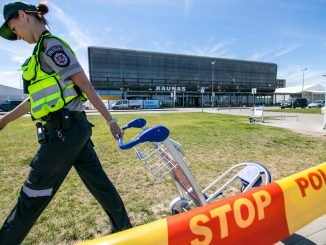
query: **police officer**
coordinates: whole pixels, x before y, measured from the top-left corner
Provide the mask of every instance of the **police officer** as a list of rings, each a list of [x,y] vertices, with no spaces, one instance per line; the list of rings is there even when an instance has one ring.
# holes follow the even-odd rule
[[[30,96],[15,109],[0,119],[0,131],[9,123],[30,111],[33,120],[39,120],[43,123],[37,123],[37,130],[40,147],[30,165],[30,172],[19,194],[18,200],[16,205],[5,221],[0,231],[0,244],[20,244],[55,194],[73,165],[87,187],[104,209],[112,223],[112,232],[120,231],[131,227],[130,222],[123,203],[117,191],[104,172],[91,142],[91,125],[87,120],[84,112],[82,103],[87,97],[106,120],[112,134],[115,139],[123,133],[115,120],[100,99],[86,76],[73,51],[67,43],[50,33],[47,29],[47,22],[44,16],[49,10],[45,2],[36,6],[22,2],[13,2],[5,5],[3,11],[5,22],[0,28],[0,36],[9,40],[23,40],[30,44],[36,44],[32,55],[22,66],[24,90]]]

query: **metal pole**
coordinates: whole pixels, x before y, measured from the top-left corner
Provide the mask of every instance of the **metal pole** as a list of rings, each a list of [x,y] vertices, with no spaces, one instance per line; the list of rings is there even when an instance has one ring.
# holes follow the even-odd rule
[[[303,99],[304,87],[304,74],[307,69],[308,68],[305,68],[301,69],[301,70],[303,74],[303,78],[302,87],[302,97]]]
[[[214,74],[214,65],[216,61],[213,61],[211,62],[212,66],[212,85],[211,83],[212,91],[212,98],[211,96],[212,110],[214,107],[214,99],[213,92],[214,94],[213,90],[214,92],[213,88]]]
[[[203,99],[203,93],[201,93],[202,97],[201,95],[202,101],[201,105],[202,103],[202,113],[203,111],[203,102],[204,104]]]
[[[323,130],[326,130],[326,105],[325,103],[324,105],[324,121]],[[324,99],[326,104],[326,91],[325,92],[325,98]],[[324,74],[323,77],[326,77],[326,74]]]
[[[175,86],[174,95],[174,108],[176,108],[176,88]]]

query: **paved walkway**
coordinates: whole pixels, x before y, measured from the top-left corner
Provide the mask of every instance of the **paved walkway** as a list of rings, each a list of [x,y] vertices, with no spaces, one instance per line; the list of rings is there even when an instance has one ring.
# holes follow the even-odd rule
[[[324,116],[323,114],[317,114],[295,113],[286,113],[286,108],[283,112],[278,112],[264,111],[263,116],[264,122],[263,124],[267,126],[273,126],[277,127],[286,128],[301,134],[307,134],[317,136],[326,136],[326,130],[323,130]],[[211,112],[218,113],[238,115],[248,116],[253,116],[253,112],[252,109],[225,109],[221,110],[215,109],[210,109]]]

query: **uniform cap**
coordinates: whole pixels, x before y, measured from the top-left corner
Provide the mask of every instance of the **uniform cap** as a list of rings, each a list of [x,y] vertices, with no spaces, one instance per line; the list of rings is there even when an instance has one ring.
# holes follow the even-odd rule
[[[37,9],[34,5],[23,2],[18,1],[16,2],[8,3],[4,5],[3,11],[4,23],[1,25],[0,30],[0,36],[6,39],[11,40],[17,40],[17,36],[16,35],[7,25],[8,20],[16,14],[19,10],[28,11],[37,11]]]

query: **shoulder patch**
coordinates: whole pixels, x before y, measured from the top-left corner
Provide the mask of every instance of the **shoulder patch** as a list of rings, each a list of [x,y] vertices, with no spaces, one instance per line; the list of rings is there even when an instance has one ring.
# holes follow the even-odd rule
[[[70,60],[67,54],[65,53],[63,48],[62,45],[55,45],[57,46],[52,46],[51,48],[47,50],[46,55],[50,57],[54,62],[54,63],[60,67],[66,67],[70,64]]]

